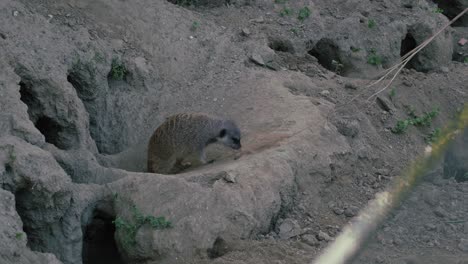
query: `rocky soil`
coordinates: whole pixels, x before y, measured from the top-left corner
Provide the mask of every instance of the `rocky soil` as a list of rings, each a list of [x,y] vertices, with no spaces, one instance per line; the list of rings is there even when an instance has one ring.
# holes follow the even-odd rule
[[[468,101],[468,42],[468,16],[462,17],[416,56],[385,92],[370,98],[381,86],[366,87],[370,80],[399,61],[402,56],[421,43],[468,6],[468,1],[385,0],[361,1],[248,0],[96,0],[1,0],[0,8],[0,263],[207,263],[309,263],[332,242],[342,229],[376,193],[386,189],[410,162],[437,138],[438,131],[461,111]],[[468,263],[468,129],[456,139],[442,160],[429,171],[425,179],[378,230],[353,263]],[[202,111],[232,118],[241,126],[243,151],[237,153],[219,146],[210,146],[208,154],[214,163],[175,175],[145,173],[147,141],[154,130],[169,114],[184,111]],[[422,124],[401,127],[402,121],[428,117]]]

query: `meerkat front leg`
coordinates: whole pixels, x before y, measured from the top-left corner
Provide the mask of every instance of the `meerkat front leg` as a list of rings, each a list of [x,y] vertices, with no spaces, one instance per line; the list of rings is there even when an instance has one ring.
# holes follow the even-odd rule
[[[186,167],[192,166],[200,166],[206,164],[207,164],[206,159],[205,152],[203,151],[199,151],[201,152],[195,152],[188,156],[181,164]]]

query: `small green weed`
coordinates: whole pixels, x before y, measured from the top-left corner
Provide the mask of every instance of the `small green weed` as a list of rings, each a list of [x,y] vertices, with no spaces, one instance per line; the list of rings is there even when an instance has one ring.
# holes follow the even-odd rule
[[[401,134],[405,132],[410,124],[410,120],[406,119],[408,120],[398,120],[395,126],[391,131],[396,134]]]
[[[303,21],[310,16],[311,11],[310,10],[306,5],[305,7],[301,8],[298,13],[298,17],[297,17],[301,22]]]
[[[354,52],[358,52],[362,49],[354,47],[350,47],[351,51]]]
[[[377,24],[376,24],[375,20],[371,19],[369,19],[368,22],[368,28],[372,29],[372,28],[376,27]]]
[[[382,63],[382,58],[378,55],[377,54],[375,49],[371,49],[370,52],[370,53],[367,59],[368,64],[375,65],[373,66],[381,65]]]
[[[428,143],[432,143],[436,141],[440,136],[441,132],[440,128],[434,128],[436,129],[432,130],[430,134],[426,136],[425,141]]]
[[[194,21],[191,26],[190,30],[194,32],[195,31],[199,28],[200,24],[199,22],[195,21]]]
[[[97,51],[95,51],[94,58],[95,61],[101,63],[105,61],[105,58],[103,54]]]
[[[468,57],[465,57],[463,61],[465,62],[463,63],[468,63]]]
[[[15,234],[15,238],[19,240],[20,239],[22,239],[23,235],[23,233],[22,232],[18,232]]]
[[[334,71],[336,74],[340,74],[342,69],[343,69],[344,66],[340,61],[332,60],[332,66],[334,66]]]
[[[298,36],[299,34],[299,32],[297,28],[291,28],[290,30],[294,35]]]
[[[413,113],[411,118],[409,118],[405,120],[399,120],[391,131],[396,134],[400,134],[404,133],[407,129],[409,125],[420,126],[430,126],[430,125],[432,121],[439,113],[439,109],[435,108],[430,112],[426,113],[422,116],[417,116]]]
[[[146,224],[150,225],[154,229],[162,229],[171,228],[172,226],[171,222],[167,221],[164,216],[158,217],[147,215],[145,216],[134,204],[132,207],[132,220],[128,221],[122,218],[123,217],[118,217],[112,222],[115,226],[116,230],[119,231],[120,236],[123,246],[127,248],[135,246],[136,242],[136,236],[137,232],[142,226]],[[119,198],[115,195],[115,199]]]
[[[440,8],[437,8],[433,10],[433,13],[443,13],[444,11],[444,10]]]
[[[413,125],[418,126],[430,126],[430,125],[432,121],[439,113],[439,109],[435,108],[437,109],[433,109],[431,112],[427,113],[420,117],[417,117],[413,118],[412,123]]]
[[[292,9],[288,7],[284,7],[280,12],[281,13],[279,13],[281,17],[288,16],[292,15],[293,14],[293,10]]]
[[[115,80],[120,80],[124,79],[125,75],[128,73],[127,70],[122,62],[116,58],[115,57],[112,61],[110,75],[111,78]]]
[[[464,181],[462,182],[468,181],[468,172],[466,172],[462,178],[463,179],[458,180],[460,181]]]
[[[392,88],[389,93],[389,96],[392,101],[395,96],[396,94],[396,92],[395,88]]]

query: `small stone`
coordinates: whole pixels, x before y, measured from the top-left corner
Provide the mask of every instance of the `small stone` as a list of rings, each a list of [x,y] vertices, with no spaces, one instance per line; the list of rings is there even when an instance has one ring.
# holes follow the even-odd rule
[[[281,70],[281,66],[276,62],[275,61],[271,61],[271,62],[266,63],[266,67],[273,70],[277,71]]]
[[[342,215],[344,212],[344,210],[340,208],[334,208],[333,211],[336,215]]]
[[[319,244],[319,243],[316,237],[310,234],[306,234],[301,237],[302,242],[303,242],[311,246],[318,246]]]
[[[245,36],[249,36],[251,33],[249,29],[247,28],[243,28],[241,32],[242,35]]]
[[[261,66],[264,66],[265,64],[264,60],[263,60],[262,56],[257,53],[253,53],[250,58],[250,60],[257,64]]]
[[[251,19],[250,22],[259,23],[263,23],[264,21],[264,20],[263,16],[261,16],[255,19]]]
[[[213,100],[215,103],[218,99],[217,98],[213,98]]]
[[[444,73],[449,73],[449,71],[450,71],[448,67],[444,66],[443,66],[439,69]]]
[[[344,212],[345,216],[350,217],[355,217],[353,216],[357,215],[359,209],[355,206],[348,206],[350,207],[346,208]]]
[[[317,235],[317,239],[320,241],[332,241],[333,239],[326,233],[322,231],[319,231]]]
[[[320,92],[320,95],[325,96],[326,96],[330,95],[330,91],[326,90],[324,90]]]
[[[460,46],[464,46],[468,41],[467,39],[463,38],[461,38],[458,42],[458,43]]]
[[[434,214],[437,216],[442,218],[447,216],[447,212],[443,209],[441,207],[437,207],[434,211]]]
[[[225,172],[223,175],[223,179],[227,182],[231,183],[235,183],[236,181],[236,177],[233,175],[229,173]]]
[[[19,13],[18,11],[13,11],[13,16],[16,17],[20,14]]]
[[[464,239],[462,238],[459,243],[458,246],[459,249],[465,252],[468,252],[468,239]]]
[[[408,87],[411,87],[412,85],[412,84],[409,80],[405,80],[401,83],[404,85]]]
[[[388,112],[392,111],[391,103],[385,98],[379,96],[376,98],[378,106],[383,110]]]
[[[345,84],[345,88],[349,89],[356,90],[358,89],[357,85],[356,85],[353,83],[348,82],[346,83]]]
[[[289,218],[288,218],[284,220],[279,227],[279,231],[278,234],[281,239],[288,239],[295,236],[299,235],[301,233],[301,229],[300,226],[296,220]]]
[[[427,230],[431,231],[436,230],[436,225],[435,225],[431,223],[427,223],[425,226],[426,230]]]

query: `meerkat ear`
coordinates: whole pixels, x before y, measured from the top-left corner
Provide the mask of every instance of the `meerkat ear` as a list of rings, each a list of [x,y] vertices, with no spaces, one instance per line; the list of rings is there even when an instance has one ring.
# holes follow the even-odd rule
[[[226,129],[222,129],[220,132],[219,137],[222,138],[226,135]]]

